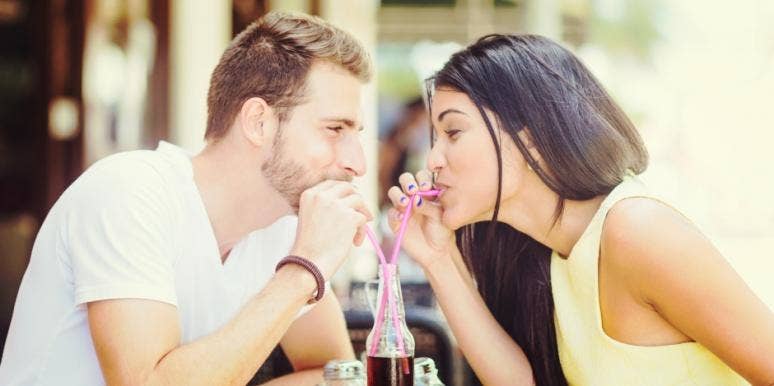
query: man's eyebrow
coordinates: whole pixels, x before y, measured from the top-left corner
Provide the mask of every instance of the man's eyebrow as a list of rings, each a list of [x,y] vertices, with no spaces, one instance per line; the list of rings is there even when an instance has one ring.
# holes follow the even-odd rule
[[[350,128],[354,128],[356,125],[354,121],[352,119],[340,117],[326,117],[321,119],[324,121],[340,123]],[[364,128],[361,124],[358,128],[357,126],[358,131],[362,131],[365,129]]]
[[[461,111],[456,109],[451,108],[446,110],[445,110],[439,114],[437,119],[439,122],[443,120],[443,119],[447,114],[454,113],[462,114],[467,116],[467,114]]]

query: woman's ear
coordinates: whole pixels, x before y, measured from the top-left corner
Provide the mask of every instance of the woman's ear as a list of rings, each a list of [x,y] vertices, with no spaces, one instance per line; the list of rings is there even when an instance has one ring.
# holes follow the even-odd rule
[[[265,100],[259,97],[253,97],[245,101],[237,115],[236,120],[239,124],[239,128],[241,133],[253,146],[260,147],[267,143],[272,144],[273,133],[271,129],[274,116],[274,110],[267,104]]]
[[[534,148],[534,142],[530,131],[525,125],[517,134],[520,140],[528,150],[532,151]]]
[[[530,130],[526,126],[517,133],[520,141],[525,147],[529,153],[538,165],[542,165],[542,158],[536,146],[532,135]],[[525,160],[527,163],[527,167],[532,171],[532,166]]]

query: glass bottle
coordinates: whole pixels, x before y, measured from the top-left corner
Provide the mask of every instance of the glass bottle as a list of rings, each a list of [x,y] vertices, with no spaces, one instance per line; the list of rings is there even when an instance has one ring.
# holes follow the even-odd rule
[[[406,324],[404,307],[397,266],[393,264],[379,265],[378,294],[374,297],[368,296],[375,323],[366,341],[367,362],[366,367],[368,386],[414,386],[414,360],[415,342]],[[370,292],[370,288],[366,285],[366,291]],[[380,318],[384,323],[379,323]]]

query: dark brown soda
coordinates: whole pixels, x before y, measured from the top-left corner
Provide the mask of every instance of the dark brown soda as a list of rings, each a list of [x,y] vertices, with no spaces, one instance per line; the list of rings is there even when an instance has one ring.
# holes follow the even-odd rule
[[[414,357],[392,358],[372,357],[368,355],[367,362],[367,386],[414,386]]]

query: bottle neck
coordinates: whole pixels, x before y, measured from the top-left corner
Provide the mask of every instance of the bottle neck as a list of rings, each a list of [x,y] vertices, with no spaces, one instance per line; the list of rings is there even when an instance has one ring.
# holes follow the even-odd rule
[[[392,301],[398,312],[398,316],[401,322],[405,325],[405,314],[398,267],[393,264],[381,265],[380,263],[378,276],[379,278],[378,299],[381,304],[383,302],[388,306],[383,308],[382,312],[384,315],[386,322],[392,318],[391,310],[389,306],[389,299],[387,299],[388,293],[391,293],[392,297]]]
[[[405,357],[414,355],[414,341],[406,323],[405,314],[398,271],[396,265],[379,265],[379,287],[375,310],[375,323],[367,341],[370,356],[387,357]],[[378,323],[379,318],[382,322]]]

